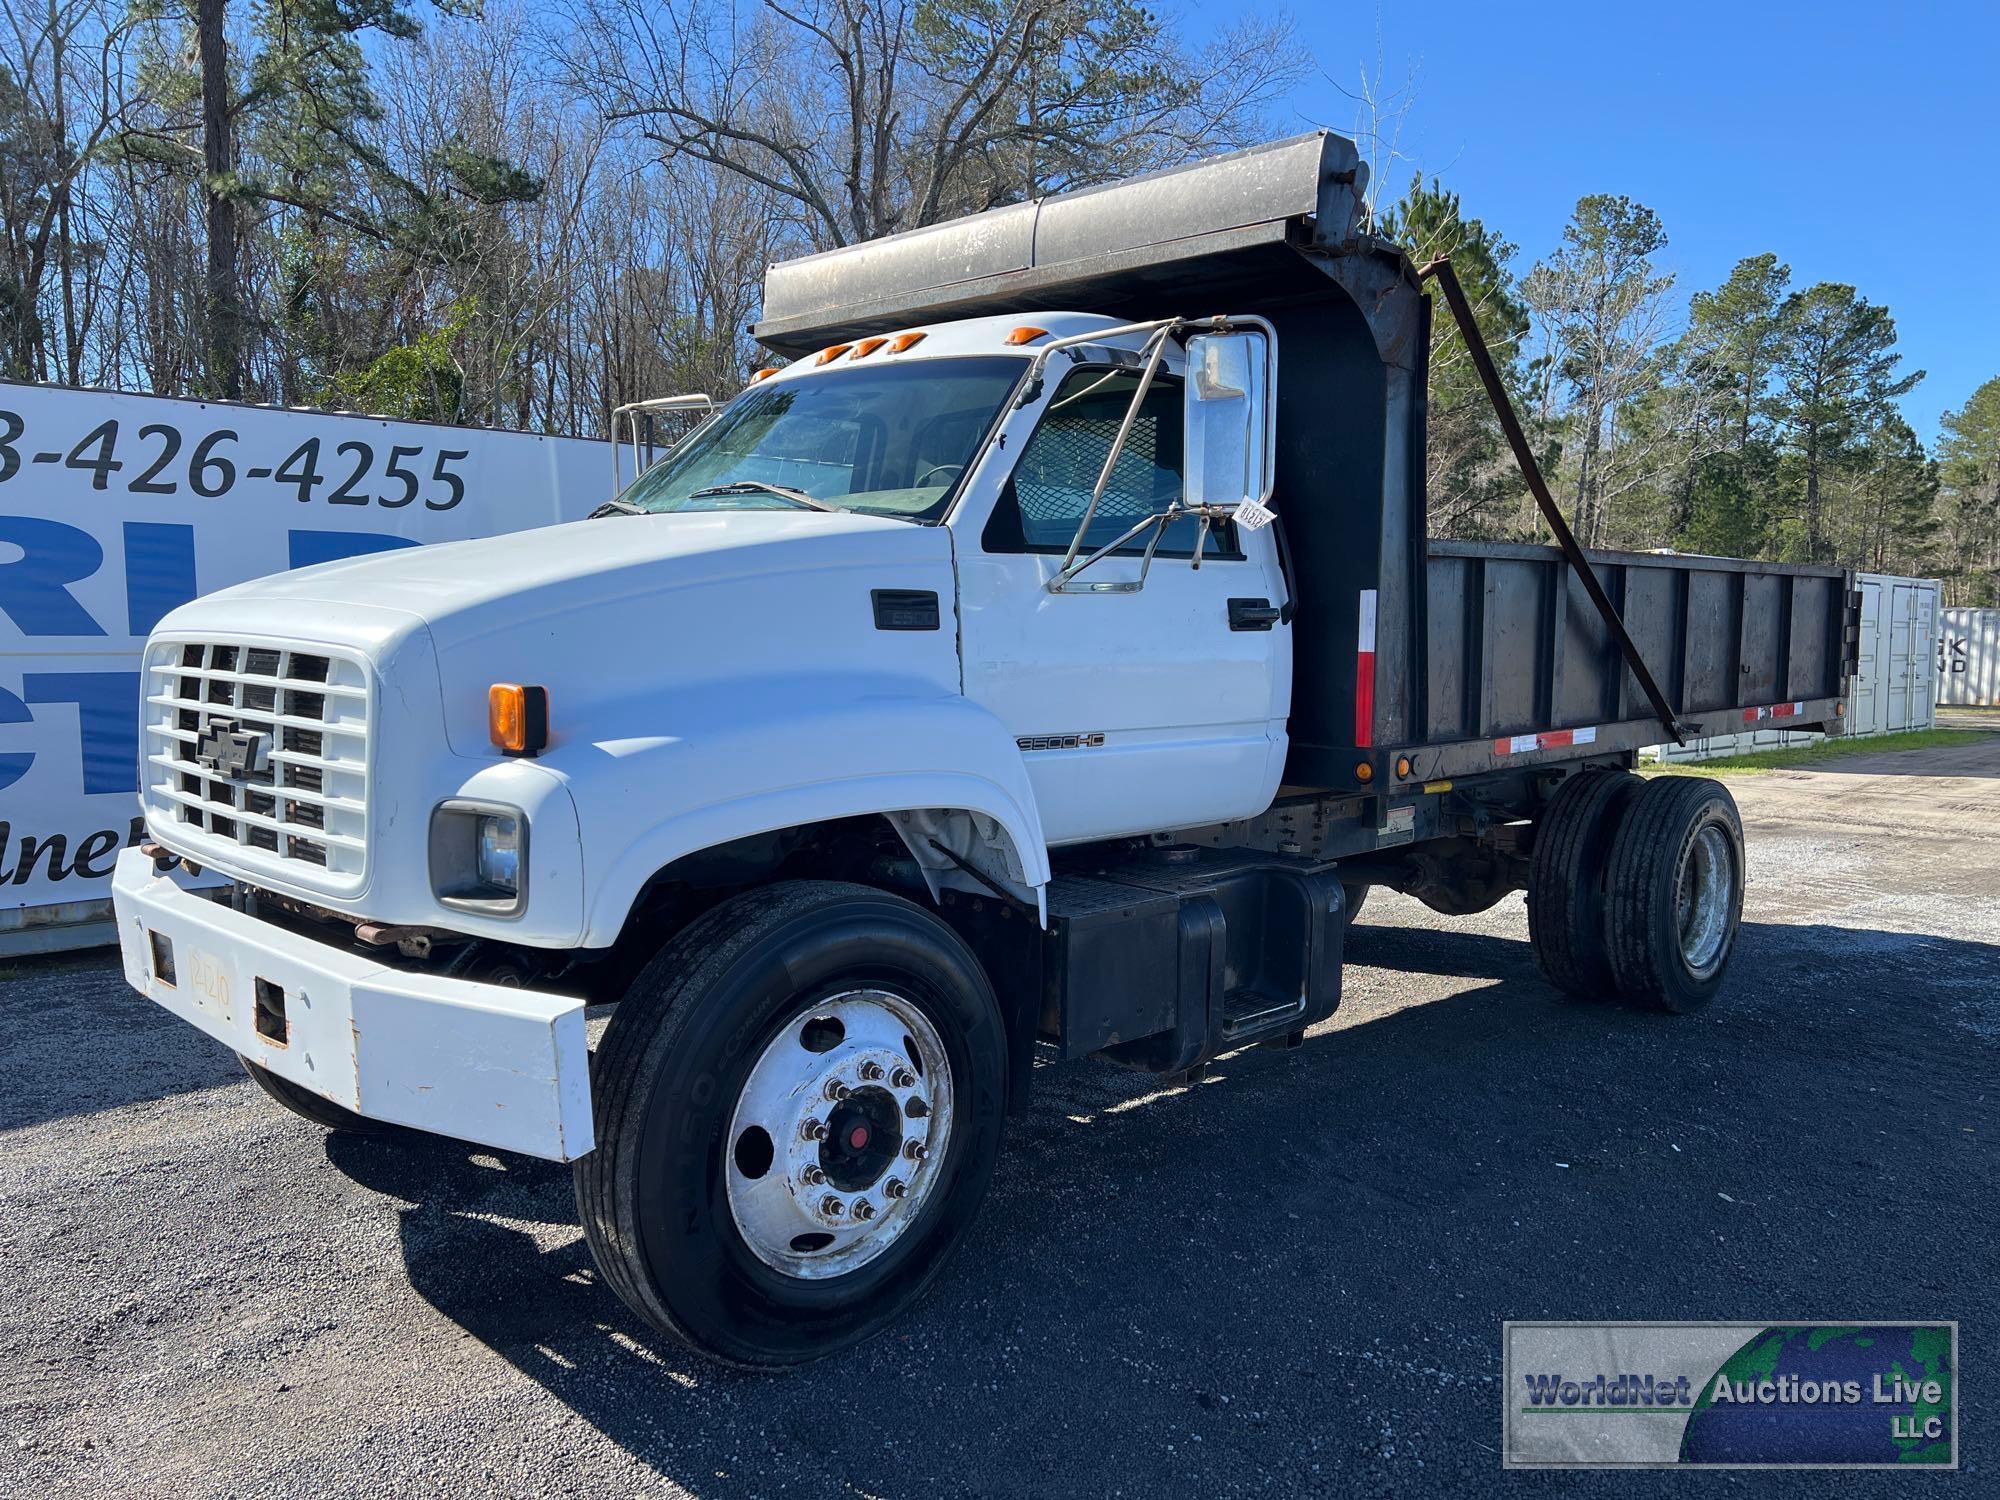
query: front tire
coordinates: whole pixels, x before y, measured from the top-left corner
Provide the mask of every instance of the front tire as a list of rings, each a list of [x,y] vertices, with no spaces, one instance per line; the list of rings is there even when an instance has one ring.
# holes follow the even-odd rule
[[[574,1167],[581,1219],[600,1271],[622,1300],[650,1325],[730,1364],[776,1367],[818,1358],[881,1332],[927,1289],[973,1221],[997,1156],[1005,1098],[1007,1046],[998,1003],[974,955],[940,919],[904,898],[860,885],[799,880],[743,893],[703,916],[645,967],[615,1012],[593,1064],[598,1146]]]
[[[403,1132],[405,1127],[359,1115],[270,1071],[242,1054],[238,1054],[239,1061],[252,1080],[271,1098],[290,1112],[325,1129],[366,1135],[391,1135]]]

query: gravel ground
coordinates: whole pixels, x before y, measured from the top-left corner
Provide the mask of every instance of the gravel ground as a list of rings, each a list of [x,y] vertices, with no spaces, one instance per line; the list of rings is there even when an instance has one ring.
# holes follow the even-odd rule
[[[1989,744],[1735,780],[1751,837],[1753,887],[1732,989],[1704,1014],[1682,1018],[1561,1001],[1536,975],[1519,898],[1457,922],[1378,893],[1350,940],[1346,998],[1337,1019],[1296,1053],[1250,1050],[1189,1089],[1087,1063],[1044,1071],[1031,1117],[1014,1124],[993,1193],[960,1259],[901,1330],[845,1357],[774,1379],[720,1371],[645,1333],[592,1277],[565,1169],[429,1140],[386,1142],[325,1135],[274,1108],[216,1045],[130,994],[106,957],[15,965],[0,983],[0,1493],[28,1496],[499,1494],[835,1495],[1268,1493],[1739,1490],[1788,1494],[1904,1491],[1902,1475],[1506,1475],[1498,1469],[1498,1337],[1503,1318],[1960,1318],[1974,1376],[1962,1393],[1969,1493],[1991,1482],[1985,1361],[1996,1332],[1995,1062],[2000,1053],[2000,735]]]

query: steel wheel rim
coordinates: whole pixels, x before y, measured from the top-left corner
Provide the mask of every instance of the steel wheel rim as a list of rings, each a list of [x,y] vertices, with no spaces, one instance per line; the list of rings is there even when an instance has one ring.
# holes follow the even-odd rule
[[[1678,935],[1684,963],[1697,978],[1706,978],[1718,969],[1729,947],[1736,878],[1735,862],[1722,826],[1712,823],[1700,829],[1684,857],[1678,887],[1676,909]]]
[[[767,1042],[750,1068],[731,1118],[722,1164],[730,1215],[745,1245],[762,1263],[787,1276],[819,1281],[856,1270],[889,1250],[916,1221],[936,1189],[954,1121],[949,1059],[937,1029],[911,999],[884,988],[865,987],[834,994],[794,1016]]]

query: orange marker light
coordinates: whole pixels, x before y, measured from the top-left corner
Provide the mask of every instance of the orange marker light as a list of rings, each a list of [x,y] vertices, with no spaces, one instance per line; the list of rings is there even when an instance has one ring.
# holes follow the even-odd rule
[[[1005,345],[1014,346],[1024,345],[1047,335],[1049,331],[1042,328],[1024,325],[1012,329],[1003,341]]]
[[[896,335],[889,341],[888,352],[892,354],[903,352],[926,338],[927,334],[921,331],[910,331]]]
[[[497,683],[490,686],[488,703],[489,737],[495,746],[507,754],[533,757],[546,747],[548,740],[548,704],[546,688],[539,686]]]
[[[886,337],[877,336],[864,339],[858,342],[854,349],[853,359],[859,359],[864,358],[871,354],[888,342]]]
[[[820,352],[814,362],[816,366],[822,366],[838,358],[849,351],[853,346],[849,344],[837,344]]]
[[[1396,773],[1399,778],[1407,778],[1411,773],[1411,763],[1408,757],[1399,757],[1396,763]]]
[[[772,377],[779,372],[779,367],[765,367],[756,371],[752,377],[752,383],[756,383]]]
[[[1374,774],[1372,765],[1367,762],[1361,762],[1356,765],[1354,774],[1357,780],[1364,783],[1371,782]]]

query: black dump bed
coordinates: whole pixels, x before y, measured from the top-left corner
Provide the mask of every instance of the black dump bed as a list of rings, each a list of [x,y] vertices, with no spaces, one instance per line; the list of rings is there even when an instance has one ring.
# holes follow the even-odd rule
[[[1416,270],[1399,249],[1355,229],[1366,169],[1350,141],[1323,131],[1114,185],[1027,203],[771,267],[758,339],[793,356],[867,333],[992,313],[1065,308],[1138,318],[1257,313],[1271,320],[1279,335],[1276,494],[1296,603],[1289,785],[1339,790],[1463,776],[1487,769],[1624,751],[1673,737],[1655,714],[1594,603],[1555,547],[1429,541],[1425,534],[1425,394],[1432,308]],[[1835,727],[1843,711],[1857,608],[1843,570],[1664,554],[1590,554],[1607,593],[1687,735],[1728,733],[1768,720],[1790,727]]]

